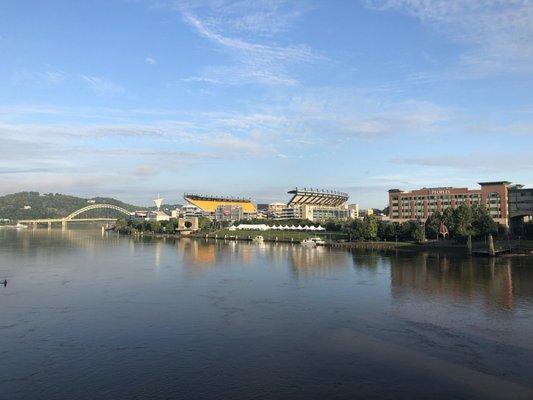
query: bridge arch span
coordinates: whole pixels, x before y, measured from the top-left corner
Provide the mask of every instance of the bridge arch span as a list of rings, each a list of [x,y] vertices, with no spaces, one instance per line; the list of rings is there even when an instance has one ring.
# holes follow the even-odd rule
[[[87,206],[75,211],[63,219],[68,220],[72,220],[79,215],[92,210],[99,209],[109,209],[117,211],[125,215],[132,215],[132,212],[129,211],[121,207],[115,205],[107,204],[94,204]]]

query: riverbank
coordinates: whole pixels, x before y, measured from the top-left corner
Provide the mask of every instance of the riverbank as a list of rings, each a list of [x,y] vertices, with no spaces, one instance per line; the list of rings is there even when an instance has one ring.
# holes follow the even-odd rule
[[[350,250],[393,250],[441,252],[460,254],[467,254],[468,250],[466,245],[451,241],[445,240],[420,243],[416,242],[362,241],[346,241],[346,234],[333,232],[327,233],[290,232],[286,233],[271,231],[256,231],[248,230],[238,231],[220,230],[215,232],[205,233],[192,233],[188,235],[145,232],[138,232],[131,235],[137,237],[163,239],[180,239],[185,238],[211,240],[242,241],[252,241],[255,236],[263,236],[264,242],[277,243],[291,243],[298,244],[303,240],[310,237],[320,237],[326,241],[326,247],[339,248]],[[498,241],[494,244],[497,249],[507,249],[511,245],[511,250],[505,254],[499,256],[533,256],[533,241],[508,242]],[[483,250],[487,245],[483,242],[474,242],[473,251]]]

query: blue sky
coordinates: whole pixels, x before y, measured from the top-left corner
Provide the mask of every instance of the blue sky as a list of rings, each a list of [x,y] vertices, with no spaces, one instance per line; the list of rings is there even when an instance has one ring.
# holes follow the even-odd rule
[[[0,11],[0,194],[23,190],[109,196],[145,205],[158,193],[176,203],[186,191],[251,197],[258,202],[288,200],[287,190],[297,186],[343,190],[364,207],[384,207],[388,189],[449,185],[475,188],[478,181],[506,179],[533,187],[533,0],[476,0],[247,1],[205,0],[191,1],[139,0],[91,1],[1,0]]]

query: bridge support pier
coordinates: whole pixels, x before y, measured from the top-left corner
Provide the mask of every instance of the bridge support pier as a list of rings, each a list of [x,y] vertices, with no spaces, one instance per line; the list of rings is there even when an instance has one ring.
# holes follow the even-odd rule
[[[49,221],[47,224],[48,230],[51,230],[52,226],[52,222]]]
[[[67,220],[65,219],[64,218],[61,222],[62,230],[66,230],[67,226]]]

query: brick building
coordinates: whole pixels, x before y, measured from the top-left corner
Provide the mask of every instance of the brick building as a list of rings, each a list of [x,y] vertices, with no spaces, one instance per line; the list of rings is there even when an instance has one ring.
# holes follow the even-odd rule
[[[509,222],[509,192],[510,182],[504,181],[496,182],[483,182],[479,183],[481,189],[456,188],[450,187],[424,188],[407,192],[397,189],[392,189],[388,191],[389,195],[389,217],[391,221],[402,222],[410,220],[420,220],[424,221],[432,214],[437,211],[442,212],[449,207],[455,208],[464,203],[471,205],[482,205],[486,208],[493,219],[499,223],[508,226]]]

